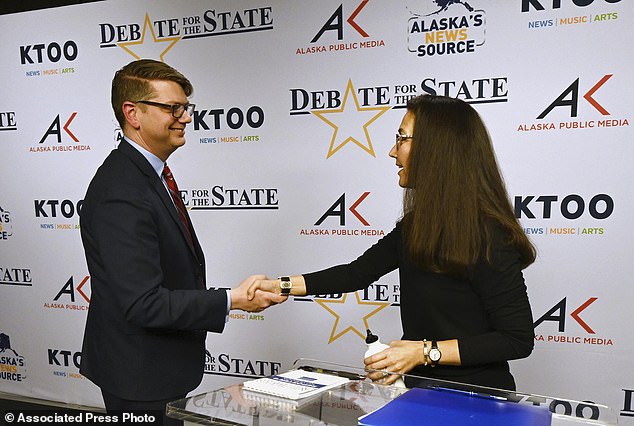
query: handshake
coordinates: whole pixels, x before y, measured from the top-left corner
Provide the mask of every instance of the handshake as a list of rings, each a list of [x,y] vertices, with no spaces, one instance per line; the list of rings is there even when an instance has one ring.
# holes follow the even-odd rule
[[[251,312],[259,312],[273,305],[282,303],[288,299],[288,295],[281,295],[280,281],[278,279],[272,280],[264,275],[251,275],[238,286],[230,290],[231,294],[231,310],[241,310]],[[300,284],[305,287],[303,282]],[[300,281],[304,281],[300,277]]]

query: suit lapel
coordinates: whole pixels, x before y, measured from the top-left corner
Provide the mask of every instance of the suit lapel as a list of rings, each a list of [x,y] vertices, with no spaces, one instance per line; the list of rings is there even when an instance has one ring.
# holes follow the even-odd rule
[[[197,250],[190,242],[186,235],[186,231],[184,228],[172,199],[160,178],[150,164],[141,153],[126,141],[122,140],[117,148],[136,165],[146,176],[152,188],[162,202],[163,206],[171,217],[194,256],[201,262],[202,252],[200,248]],[[187,210],[186,215],[194,243],[199,246],[199,244],[192,225]]]

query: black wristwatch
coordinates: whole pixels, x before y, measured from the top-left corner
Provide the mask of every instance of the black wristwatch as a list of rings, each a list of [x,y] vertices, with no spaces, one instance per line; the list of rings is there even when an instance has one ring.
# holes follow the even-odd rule
[[[432,367],[436,366],[439,362],[441,358],[442,354],[438,348],[437,343],[437,341],[433,340],[432,340],[431,344],[431,348],[429,352],[429,358],[431,362]]]
[[[280,290],[281,290],[280,294],[283,295],[290,295],[290,294],[292,287],[292,283],[289,276],[283,276],[279,277],[280,281]]]

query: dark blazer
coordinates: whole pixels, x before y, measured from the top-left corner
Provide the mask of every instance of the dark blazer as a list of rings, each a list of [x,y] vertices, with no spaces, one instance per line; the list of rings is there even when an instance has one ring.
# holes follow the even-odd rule
[[[104,390],[123,399],[143,401],[165,399],[190,392],[201,382],[204,367],[206,331],[221,332],[225,324],[227,305],[226,290],[206,290],[204,255],[190,223],[194,244],[189,243],[170,195],[155,171],[141,153],[124,140],[106,159],[89,185],[80,214],[81,235],[91,280],[91,299],[85,329],[80,372]]]

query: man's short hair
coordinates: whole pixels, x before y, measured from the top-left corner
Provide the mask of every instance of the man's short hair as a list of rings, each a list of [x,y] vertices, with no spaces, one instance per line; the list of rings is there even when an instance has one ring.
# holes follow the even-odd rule
[[[122,108],[123,101],[132,101],[147,100],[155,95],[150,81],[156,80],[173,81],[179,84],[188,98],[193,92],[193,87],[190,81],[182,74],[170,66],[162,62],[149,59],[143,59],[129,63],[116,72],[112,81],[111,101],[113,110],[116,118],[122,130],[124,128],[125,120]]]

